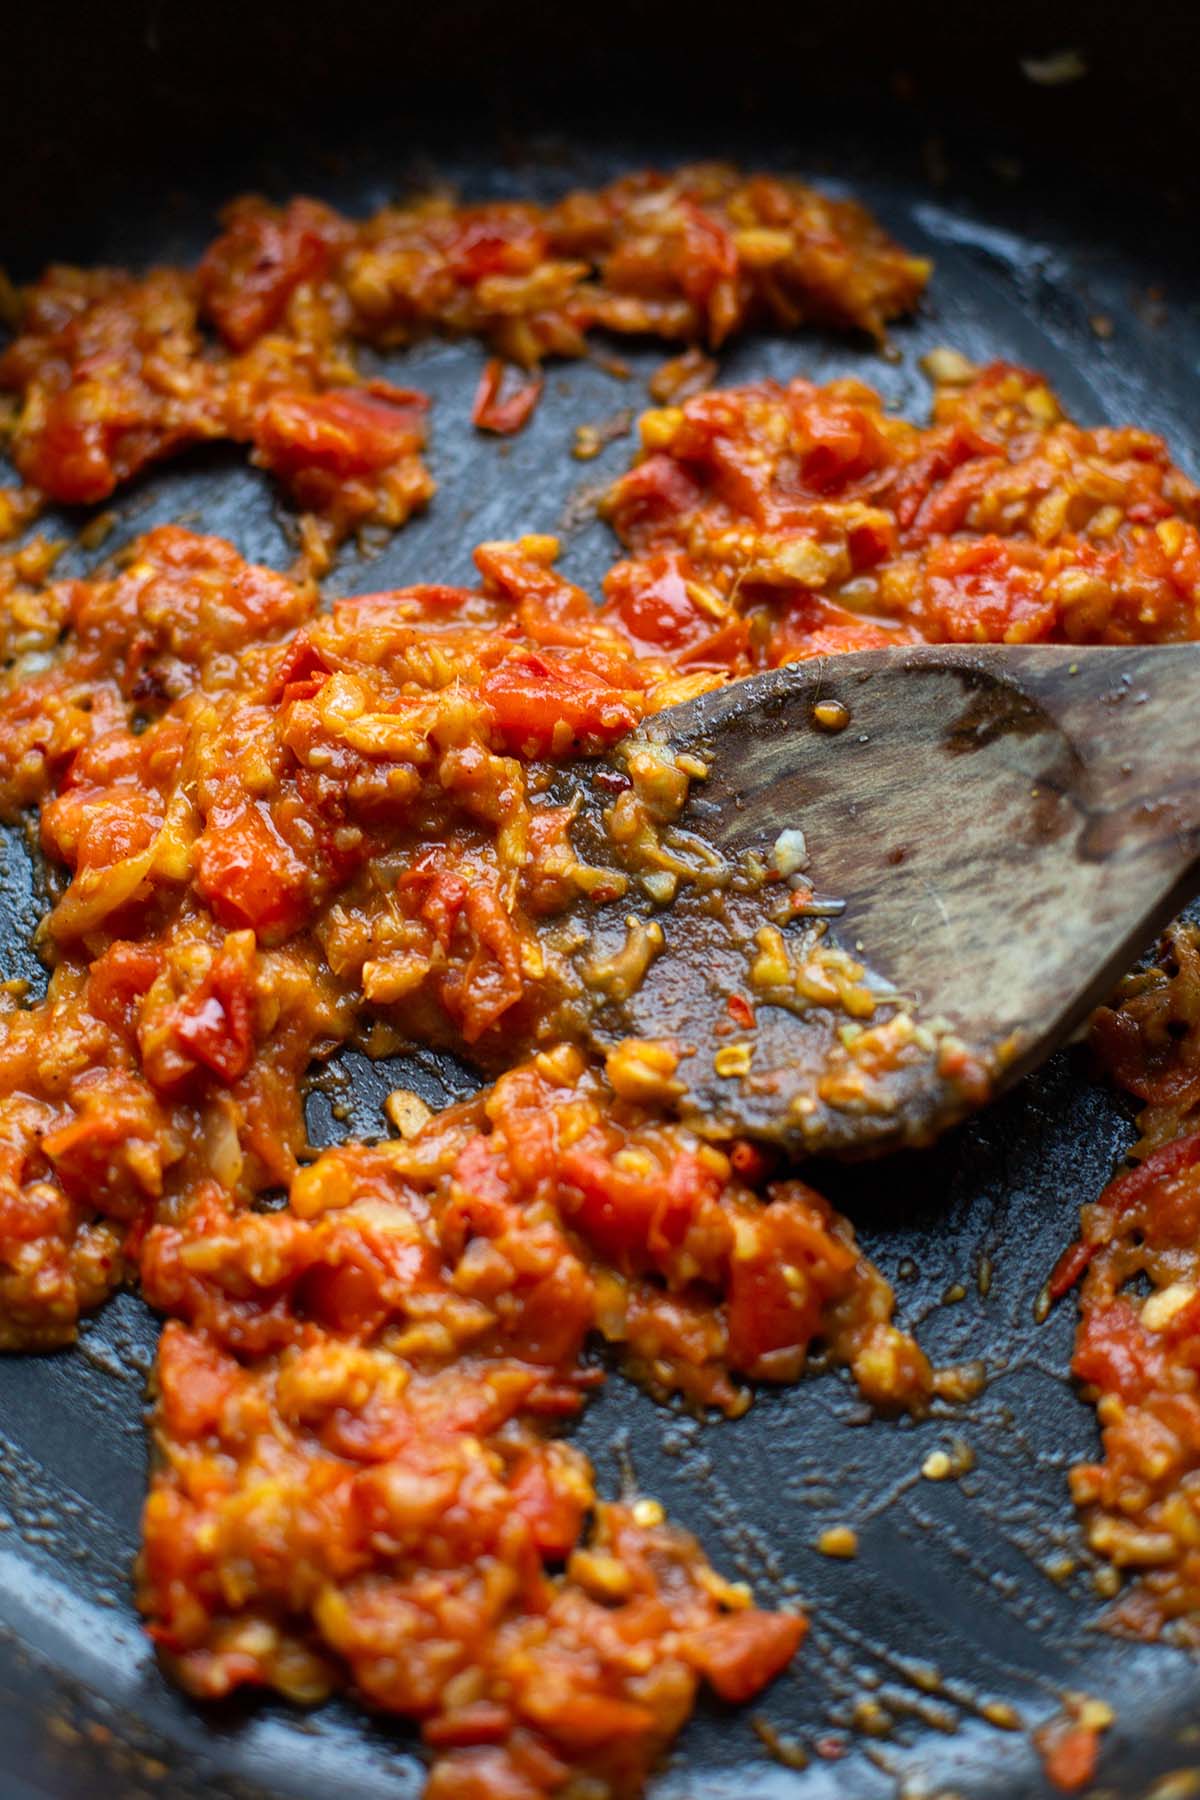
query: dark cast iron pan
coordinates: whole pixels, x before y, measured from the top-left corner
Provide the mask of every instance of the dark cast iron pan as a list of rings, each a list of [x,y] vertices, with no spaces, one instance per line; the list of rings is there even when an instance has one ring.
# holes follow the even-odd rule
[[[1010,5],[988,21],[978,8],[700,4],[369,4],[184,7],[162,4],[6,8],[0,82],[0,258],[21,278],[49,259],[140,261],[196,255],[220,200],[245,187],[315,191],[357,212],[436,174],[475,194],[546,194],[650,161],[724,154],[852,185],[904,241],[937,261],[927,310],[895,332],[897,361],[822,335],[741,341],[722,360],[722,377],[860,374],[916,418],[928,403],[917,359],[938,343],[1041,367],[1083,421],[1134,421],[1165,433],[1183,464],[1200,474],[1200,318],[1190,206],[1197,162],[1195,10],[1181,4]],[[979,1401],[915,1424],[870,1420],[843,1379],[827,1374],[761,1397],[737,1423],[703,1423],[655,1404],[614,1373],[577,1431],[610,1493],[628,1470],[765,1599],[803,1600],[814,1626],[796,1666],[746,1712],[704,1706],[654,1785],[655,1800],[888,1800],[891,1796],[1021,1800],[1048,1793],[1028,1736],[989,1725],[984,1709],[1003,1702],[1033,1726],[1075,1689],[1114,1705],[1096,1793],[1142,1797],[1169,1773],[1200,1770],[1200,1664],[1177,1650],[1121,1643],[1105,1632],[1064,1476],[1095,1444],[1095,1420],[1065,1379],[1074,1319],[1069,1300],[1039,1327],[1033,1304],[1048,1270],[1133,1135],[1128,1113],[1073,1050],[930,1154],[818,1175],[898,1289],[900,1313],[936,1359],[984,1358],[992,1378]],[[128,1583],[146,1470],[142,1412],[156,1324],[128,1294],[87,1323],[73,1352],[0,1362],[0,1793],[6,1798],[416,1796],[422,1775],[411,1734],[338,1702],[308,1714],[271,1701],[198,1709],[166,1683],[138,1626]],[[484,351],[435,341],[385,366],[434,395],[434,506],[368,564],[343,554],[329,591],[470,578],[469,548],[480,539],[567,527],[569,573],[595,584],[614,546],[577,497],[624,466],[629,439],[588,465],[569,458],[573,426],[646,404],[644,378],[664,352],[633,347],[629,382],[584,363],[553,368],[533,426],[508,445],[474,435],[467,412]],[[287,512],[239,456],[202,452],[123,496],[107,551],[153,522],[184,516],[278,567],[291,558]],[[27,946],[40,906],[36,871],[12,834],[0,883],[0,974],[41,974]],[[327,1092],[309,1102],[313,1137],[383,1129],[378,1100],[397,1077],[347,1058],[351,1125],[335,1127]],[[918,1474],[926,1454],[961,1436],[975,1452],[971,1475],[935,1485]],[[1088,73],[1063,87],[1031,83],[1019,60],[1073,48]],[[434,1100],[471,1085],[470,1073],[430,1059],[403,1077]],[[845,1521],[859,1530],[859,1559],[831,1563],[810,1547],[824,1527]],[[753,1720],[806,1749],[804,1770],[769,1755]]]

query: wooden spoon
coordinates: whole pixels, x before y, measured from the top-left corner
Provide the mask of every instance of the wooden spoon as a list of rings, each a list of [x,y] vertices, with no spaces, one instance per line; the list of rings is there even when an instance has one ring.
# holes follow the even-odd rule
[[[662,1090],[694,1125],[714,1136],[740,1131],[800,1150],[845,1153],[926,1142],[963,1113],[1039,1064],[1111,990],[1138,952],[1200,886],[1200,645],[1140,648],[924,647],[811,660],[725,687],[656,716],[607,763],[573,766],[565,788],[583,801],[574,841],[588,861],[624,872],[625,895],[576,913],[573,955],[584,984],[592,1039],[607,1050],[632,1037],[675,1047],[646,1056],[628,1045],[610,1065],[627,1092]],[[671,880],[614,843],[615,802],[638,753],[699,771],[680,817],[662,832],[665,860],[701,870],[669,899]],[[866,1018],[760,982],[764,920],[800,909],[778,933],[794,964],[836,940],[866,967],[862,985],[881,998]],[[877,1031],[890,1022],[891,1038],[905,1040],[895,1070],[875,1070]]]

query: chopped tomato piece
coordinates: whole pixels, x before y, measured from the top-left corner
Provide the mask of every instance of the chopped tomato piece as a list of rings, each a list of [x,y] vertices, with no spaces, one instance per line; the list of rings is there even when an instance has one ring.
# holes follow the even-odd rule
[[[1079,1241],[1063,1251],[1048,1279],[1047,1290],[1051,1299],[1056,1300],[1062,1298],[1075,1285],[1087,1268],[1095,1255],[1097,1246]]]
[[[730,1269],[728,1312],[729,1357],[733,1367],[772,1378],[772,1371],[792,1367],[803,1355],[817,1329],[825,1303],[845,1288],[855,1263],[854,1251],[830,1232],[817,1206],[798,1199],[778,1199],[745,1219],[737,1229]]]
[[[510,1484],[515,1510],[528,1524],[535,1543],[542,1555],[552,1560],[565,1558],[578,1540],[585,1510],[584,1499],[577,1484],[570,1488],[564,1481],[553,1482],[545,1455],[530,1455],[517,1469]]]
[[[677,552],[667,552],[617,564],[606,577],[604,616],[616,618],[626,636],[640,649],[678,651],[712,635],[720,597],[713,596],[714,611],[705,612],[694,597],[704,586],[689,575],[685,559]]]
[[[213,961],[212,967],[193,994],[179,1004],[173,1028],[182,1050],[226,1082],[235,1082],[247,1071],[254,1051],[255,977],[255,953],[253,933],[234,933],[229,936]]]
[[[732,1614],[693,1634],[687,1642],[687,1655],[722,1699],[740,1705],[761,1691],[788,1664],[807,1632],[807,1622],[800,1614],[774,1613],[749,1610]]]
[[[508,745],[529,755],[562,754],[582,743],[613,743],[630,731],[638,718],[626,692],[615,688],[601,677],[546,656],[528,653],[508,658],[482,680],[479,692],[489,707],[497,729]]]
[[[506,209],[492,207],[463,217],[455,232],[448,251],[449,263],[457,280],[474,285],[489,275],[526,273],[537,265],[547,253],[547,241],[530,208],[511,207]]]
[[[283,935],[297,928],[308,914],[308,879],[306,869],[279,834],[266,811],[252,801],[215,812],[195,847],[194,859],[198,889],[209,900],[221,922],[235,929],[247,926],[262,935]]]
[[[1011,544],[993,535],[973,541],[938,544],[928,556],[929,607],[934,634],[950,641],[1033,642],[1048,636],[1055,619],[1055,605],[1038,564],[1041,558],[1033,548]]]
[[[303,470],[319,470],[340,478],[373,474],[418,451],[424,440],[425,397],[414,392],[376,384],[366,389],[338,389],[322,394],[281,394],[269,401],[255,424],[255,444],[265,465],[290,480]]]
[[[1125,1299],[1119,1298],[1106,1307],[1089,1309],[1083,1316],[1077,1338],[1072,1367],[1079,1379],[1092,1383],[1106,1391],[1117,1393],[1126,1401],[1136,1401],[1161,1378],[1163,1370],[1163,1347],[1160,1339],[1145,1328],[1136,1309]]]
[[[802,431],[805,446],[801,454],[801,469],[805,485],[822,493],[844,488],[874,472],[886,459],[886,444],[871,415],[862,408],[830,399],[820,399],[808,405],[803,416]]]
[[[234,1358],[214,1344],[206,1334],[189,1330],[173,1319],[164,1328],[158,1349],[157,1380],[161,1404],[170,1430],[181,1438],[194,1440],[217,1428],[223,1409],[239,1387],[239,1366]]]
[[[328,273],[340,248],[349,240],[348,226],[335,212],[315,201],[299,198],[280,210],[258,201],[245,201],[232,208],[225,232],[212,243],[198,269],[197,278],[206,310],[229,345],[242,351],[266,331],[277,325],[297,288],[303,283],[319,280]]]
[[[516,384],[509,383],[510,391],[504,394],[508,369],[501,358],[492,358],[487,363],[478,384],[471,414],[473,424],[478,428],[502,435],[512,435],[520,431],[532,416],[542,392],[543,382],[541,375],[526,375]]]
[[[1179,1138],[1152,1152],[1133,1169],[1118,1175],[1105,1190],[1099,1203],[1124,1214],[1142,1204],[1161,1184],[1168,1184],[1200,1163],[1200,1133],[1193,1133]]]

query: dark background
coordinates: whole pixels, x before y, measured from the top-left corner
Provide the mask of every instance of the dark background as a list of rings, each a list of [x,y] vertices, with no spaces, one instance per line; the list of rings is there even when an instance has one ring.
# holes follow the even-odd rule
[[[1037,156],[1048,178],[1059,157],[1079,198],[1107,207],[1126,195],[1185,216],[1196,201],[1198,11],[1191,1],[1009,0],[1005,5],[896,3],[696,0],[426,0],[332,0],[93,3],[59,3],[6,9],[0,115],[0,214],[9,262],[22,250],[85,253],[90,239],[100,243],[115,198],[203,186],[232,162],[303,146],[334,153],[345,144],[347,122],[367,132],[382,153],[442,137],[499,143],[545,128],[580,136],[672,140],[683,126],[717,142],[746,132],[811,148],[831,125],[907,160],[938,134],[1001,154]],[[1077,48],[1088,66],[1086,81],[1057,87],[1034,86],[1022,75],[1021,59]]]

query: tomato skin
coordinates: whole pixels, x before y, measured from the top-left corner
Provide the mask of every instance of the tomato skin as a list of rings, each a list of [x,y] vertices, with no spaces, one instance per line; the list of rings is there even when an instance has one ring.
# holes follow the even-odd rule
[[[565,1558],[578,1541],[585,1511],[584,1497],[577,1490],[571,1491],[552,1481],[545,1457],[532,1455],[525,1458],[513,1475],[510,1486],[515,1511],[525,1519],[539,1553],[549,1561]]]
[[[1182,1218],[1172,1230],[1172,1203],[1176,1198],[1180,1179],[1200,1162],[1200,1132],[1169,1141],[1145,1157],[1135,1168],[1122,1172],[1111,1181],[1096,1204],[1097,1211],[1119,1219],[1141,1209],[1147,1211],[1149,1228],[1157,1234],[1190,1239],[1192,1224],[1191,1209],[1185,1198]],[[1061,1298],[1077,1283],[1102,1250],[1100,1239],[1084,1239],[1064,1249],[1048,1280],[1047,1289],[1052,1300]],[[1113,1366],[1121,1365],[1125,1379],[1133,1379],[1132,1368],[1137,1359],[1136,1351],[1129,1350],[1128,1343],[1137,1341],[1135,1333],[1131,1340],[1123,1320],[1115,1320],[1106,1336],[1125,1339],[1125,1350],[1112,1349]],[[1110,1350],[1100,1348],[1099,1326],[1095,1326],[1083,1350],[1089,1365],[1107,1366]],[[1122,1054],[1132,1055],[1132,1047],[1122,1038]],[[1109,1019],[1120,1023],[1120,1015],[1109,1013]],[[1105,1385],[1104,1374],[1092,1376]]]
[[[260,935],[285,936],[298,929],[308,916],[309,907],[307,871],[276,831],[265,808],[253,801],[216,808],[194,849],[194,863],[197,887],[212,906],[218,920],[231,929],[250,928]]]
[[[1124,1298],[1118,1298],[1106,1307],[1088,1309],[1082,1317],[1071,1368],[1078,1378],[1119,1396],[1127,1402],[1136,1402],[1162,1382],[1165,1371],[1163,1344],[1142,1325],[1137,1310]]]
[[[1034,553],[992,535],[980,539],[936,545],[928,555],[929,610],[936,634],[951,642],[1037,642],[1049,635],[1055,620],[1055,607],[1036,564],[1038,559]]]
[[[248,933],[234,933],[226,940],[198,989],[177,1008],[174,1030],[182,1050],[228,1084],[236,1081],[248,1070],[255,1048],[254,1018],[256,1003],[253,937]]]
[[[712,621],[699,610],[687,587],[688,576],[683,556],[676,552],[667,552],[621,563],[608,573],[604,583],[606,602],[602,615],[618,620],[623,631],[638,649],[675,651],[712,633]]]
[[[444,953],[449,951],[459,917],[467,901],[470,890],[467,880],[453,869],[432,862],[424,867],[418,867],[401,876],[396,885],[397,895],[406,903],[418,902],[418,916],[431,927],[438,946]]]
[[[225,232],[211,244],[196,274],[205,310],[234,350],[245,350],[262,334],[279,323],[296,289],[304,282],[320,280],[330,271],[338,252],[351,236],[346,222],[320,203],[301,198],[278,210],[259,202],[243,203],[233,209]]]
[[[694,202],[684,202],[680,210],[684,224],[681,263],[681,286],[689,298],[698,303],[707,303],[718,285],[735,277],[739,267],[738,253],[730,232]],[[717,330],[717,338],[725,334]]]
[[[466,919],[476,945],[461,979],[463,1034],[467,1043],[474,1043],[519,1000],[523,991],[519,941],[509,914],[493,884],[482,883],[469,889],[464,905]]]
[[[375,474],[419,450],[424,440],[424,415],[427,403],[422,395],[376,383],[365,389],[335,389],[322,394],[280,393],[268,402],[255,424],[255,444],[263,464],[286,479],[294,480],[302,471],[316,470],[339,479]]]
[[[817,1329],[826,1300],[845,1288],[854,1268],[855,1252],[829,1232],[819,1210],[797,1198],[776,1200],[745,1221],[743,1240],[736,1239],[730,1266],[727,1310],[728,1354],[731,1365],[750,1374],[770,1375],[784,1361],[802,1357]]]
[[[225,1405],[240,1385],[237,1360],[216,1346],[208,1336],[188,1329],[174,1319],[165,1325],[160,1342],[156,1371],[160,1400],[169,1429],[183,1439],[196,1440],[217,1427]]]
[[[546,256],[548,248],[546,233],[538,223],[533,208],[492,206],[463,213],[446,250],[447,261],[457,281],[473,286],[490,275],[517,275],[529,272]]]
[[[1047,1778],[1058,1791],[1070,1794],[1086,1787],[1094,1779],[1099,1757],[1099,1733],[1095,1728],[1068,1718],[1056,1720],[1038,1730],[1033,1736],[1041,1754]]]
[[[821,396],[805,407],[802,424],[803,446],[800,463],[804,484],[818,493],[825,494],[843,489],[872,473],[883,464],[887,454],[885,441],[869,415],[862,408]]]
[[[1200,1162],[1200,1133],[1193,1133],[1165,1144],[1145,1158],[1136,1167],[1117,1176],[1104,1191],[1099,1204],[1125,1214],[1146,1200],[1160,1184],[1170,1183]]]
[[[530,755],[560,754],[582,741],[601,744],[614,743],[630,731],[639,717],[626,695],[601,678],[545,655],[527,653],[507,659],[481,681],[479,693],[490,709],[495,729],[507,746]]]
[[[1067,1247],[1056,1262],[1047,1283],[1047,1290],[1052,1300],[1060,1299],[1077,1283],[1093,1259],[1097,1246],[1088,1243],[1080,1242]]]
[[[701,483],[675,457],[661,451],[647,457],[618,480],[606,501],[606,512],[622,540],[653,544],[660,528],[665,532],[678,519],[697,509],[704,498]]]
[[[542,376],[527,376],[512,388],[508,395],[503,394],[507,370],[502,358],[493,358],[488,361],[480,378],[473,403],[471,417],[476,428],[500,435],[513,435],[523,428],[535,410],[543,389]]]
[[[817,656],[852,653],[856,650],[894,648],[898,642],[909,641],[907,635],[878,625],[818,596],[802,590],[782,601],[769,637],[769,659],[772,667]]]
[[[291,642],[279,666],[269,697],[283,706],[295,700],[312,698],[320,689],[330,672],[327,663],[306,632],[301,631]]]

